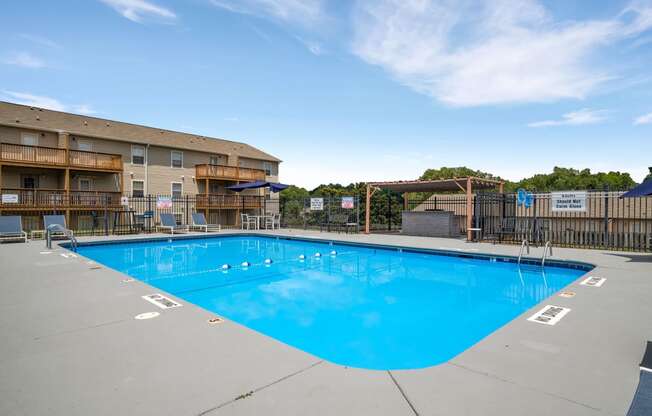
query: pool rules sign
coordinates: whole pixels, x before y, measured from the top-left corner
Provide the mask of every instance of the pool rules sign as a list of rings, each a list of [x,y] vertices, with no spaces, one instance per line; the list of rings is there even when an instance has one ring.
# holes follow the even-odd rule
[[[322,211],[323,209],[323,198],[310,198],[310,210],[313,211]]]
[[[586,212],[586,199],[587,193],[584,191],[565,191],[563,192],[552,192],[551,196],[552,212]]]

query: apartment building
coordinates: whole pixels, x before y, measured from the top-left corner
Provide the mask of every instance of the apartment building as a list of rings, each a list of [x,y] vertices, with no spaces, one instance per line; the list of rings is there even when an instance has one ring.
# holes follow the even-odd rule
[[[17,212],[29,213],[35,222],[42,212],[63,212],[73,221],[90,221],[98,209],[108,207],[115,212],[132,209],[124,206],[123,196],[139,198],[148,195],[167,195],[178,199],[188,194],[196,204],[193,209],[205,211],[208,217],[226,225],[236,225],[241,211],[259,209],[265,190],[253,190],[237,194],[227,189],[230,185],[258,180],[279,181],[279,159],[248,144],[115,121],[4,102],[0,102],[0,182],[2,197],[0,213]]]

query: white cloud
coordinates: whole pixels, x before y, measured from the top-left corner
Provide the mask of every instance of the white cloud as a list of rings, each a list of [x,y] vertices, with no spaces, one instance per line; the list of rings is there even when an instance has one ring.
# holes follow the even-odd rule
[[[652,113],[648,113],[635,118],[634,123],[634,125],[639,125],[648,124],[652,123]]]
[[[307,26],[322,20],[324,16],[323,4],[323,0],[211,0],[211,3],[216,6],[233,12],[258,16]]]
[[[74,113],[85,115],[90,115],[98,113],[89,105],[87,104],[79,104],[81,105],[76,105],[72,106],[70,111]]]
[[[87,115],[93,114],[97,113],[89,105],[85,104],[71,105],[67,105],[56,99],[51,97],[35,95],[30,93],[10,91],[5,90],[0,97],[0,99],[19,104],[30,106],[43,108],[58,111],[64,111]]]
[[[17,52],[12,54],[7,58],[2,61],[6,64],[18,66],[26,68],[36,69],[45,67],[46,65],[44,61],[34,56],[28,52]]]
[[[316,41],[304,39],[304,38],[297,36],[297,40],[301,43],[313,54],[317,56],[324,55],[322,54],[326,53],[321,43]]]
[[[600,123],[606,120],[606,110],[594,110],[586,108],[580,110],[564,114],[560,120],[548,120],[530,123],[527,125],[530,127],[544,127],[555,126],[570,125],[574,126]]]
[[[40,36],[29,34],[18,34],[19,37],[39,45],[49,47],[47,48],[58,49],[62,46],[48,38]]]
[[[648,30],[652,25],[652,7],[639,4],[629,7],[620,15],[610,20],[597,20],[574,22],[557,22],[537,0],[484,0],[480,1],[426,0],[359,0],[354,12],[354,29],[353,52],[366,62],[382,67],[400,82],[421,93],[429,95],[447,104],[457,106],[472,106],[505,103],[544,102],[567,98],[584,98],[603,82],[612,78],[610,74],[596,67],[591,59],[601,48]]]
[[[170,21],[176,19],[176,14],[169,9],[144,0],[100,0],[114,9],[124,17],[135,22],[141,22],[145,17],[164,19]]]

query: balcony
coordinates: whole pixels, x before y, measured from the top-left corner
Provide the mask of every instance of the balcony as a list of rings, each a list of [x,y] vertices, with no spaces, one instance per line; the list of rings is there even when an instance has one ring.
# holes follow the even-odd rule
[[[66,167],[84,169],[110,171],[122,171],[122,159],[121,155],[73,150],[67,151],[65,149],[22,145],[18,144],[2,143],[0,146],[0,162],[17,165],[27,165],[39,167]]]
[[[0,202],[0,207],[6,209],[94,209],[115,208],[120,207],[121,192],[93,191],[70,191],[68,195],[65,190],[55,189],[35,189],[13,188],[2,188],[1,193],[6,194],[17,195],[17,202]]]
[[[204,164],[195,165],[196,171],[196,179],[203,179],[229,180],[236,181],[247,181],[247,182],[259,180],[265,180],[265,171],[260,169],[244,168],[231,166]]]
[[[199,209],[260,209],[263,205],[263,196],[247,195],[221,194],[196,194],[196,207]]]

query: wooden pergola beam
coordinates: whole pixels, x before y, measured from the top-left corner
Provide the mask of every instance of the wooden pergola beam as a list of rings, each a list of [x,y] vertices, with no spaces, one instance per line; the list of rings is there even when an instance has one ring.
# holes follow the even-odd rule
[[[466,219],[467,237],[467,241],[472,241],[473,233],[471,229],[472,227],[472,221],[473,217],[472,215],[473,205],[472,182],[472,178],[467,178],[466,189]]]
[[[403,192],[404,198],[404,209],[408,209],[407,196],[410,192],[436,192],[436,190],[453,191],[455,185],[461,191],[466,193],[466,218],[467,240],[471,241],[474,233],[469,229],[473,228],[473,185],[476,184],[479,191],[488,187],[498,188],[499,193],[504,193],[504,182],[499,180],[471,177],[460,178],[455,177],[453,178],[444,180],[420,181],[367,182],[366,196],[365,219],[365,233],[369,234],[370,230],[371,212],[371,198],[377,189],[389,189],[398,192]],[[445,187],[438,186],[436,189],[432,186],[443,183]],[[424,187],[419,187],[419,185],[424,185]]]

